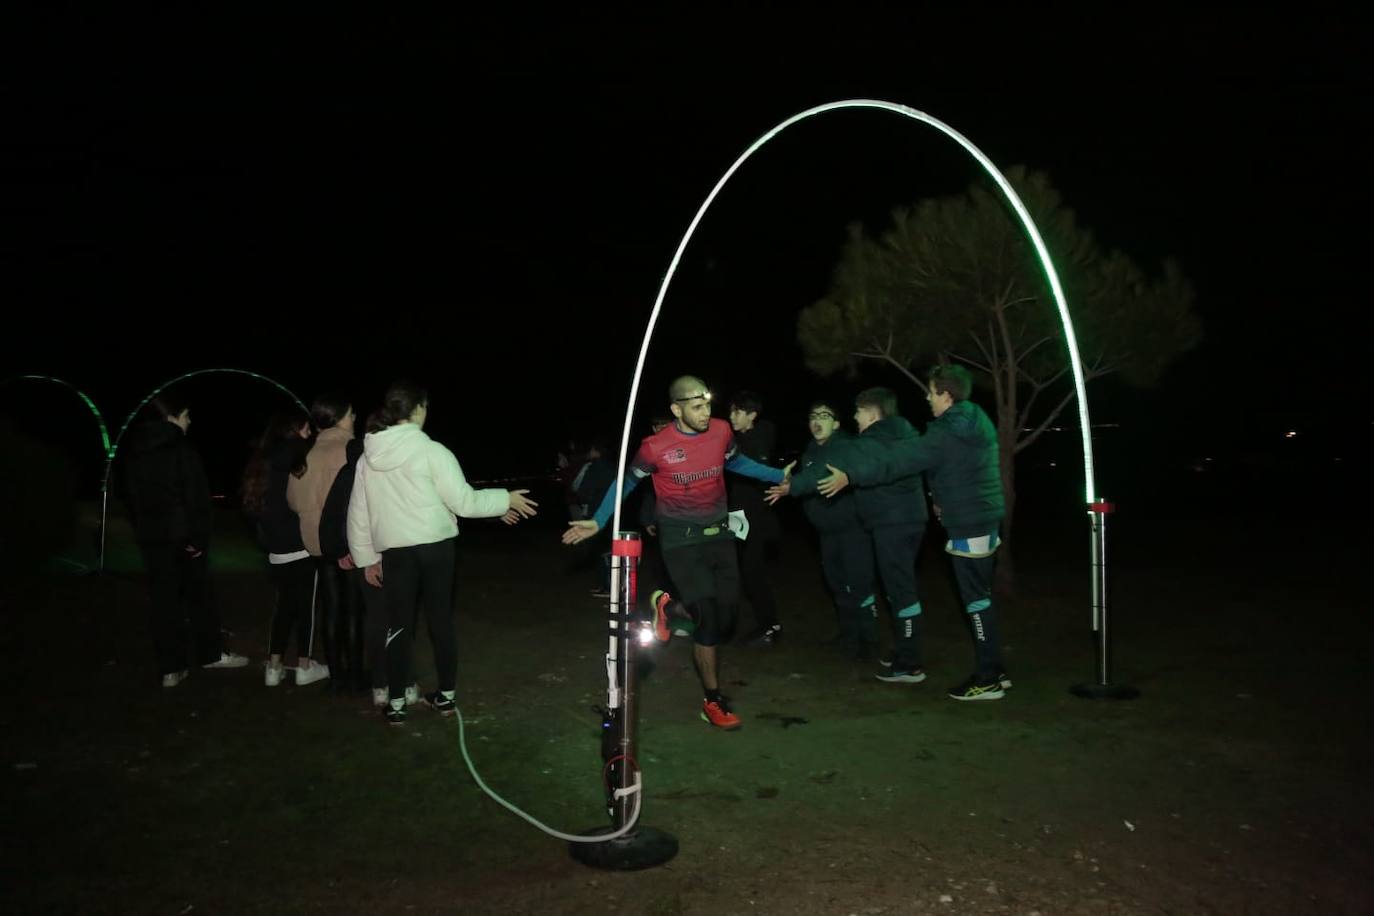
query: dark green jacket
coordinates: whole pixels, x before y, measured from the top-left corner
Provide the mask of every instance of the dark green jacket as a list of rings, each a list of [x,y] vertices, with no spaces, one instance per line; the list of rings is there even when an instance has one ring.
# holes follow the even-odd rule
[[[867,529],[899,524],[925,524],[928,517],[925,495],[925,485],[918,470],[912,473],[888,475],[882,482],[854,490],[854,502],[860,523]],[[881,419],[856,437],[835,445],[836,455],[828,463],[849,473],[850,466],[875,467],[868,474],[868,479],[873,480],[879,475],[878,467],[886,467],[889,450],[900,448],[907,451],[920,441],[920,435],[904,418],[898,416]],[[796,496],[815,491],[815,481],[830,474],[823,464],[819,464],[793,481],[790,492]]]
[[[941,508],[941,521],[951,538],[975,537],[995,532],[1005,512],[999,465],[999,449],[995,427],[983,409],[968,400],[954,403],[943,415],[931,421],[923,438],[881,441],[870,445],[859,439],[864,447],[853,456],[853,468],[836,465],[846,472],[859,493],[878,493],[893,485],[890,481],[902,481],[924,472],[935,504]]]
[[[860,526],[853,494],[847,490],[828,500],[816,493],[816,484],[819,479],[830,474],[827,464],[836,466],[852,453],[850,446],[854,438],[838,428],[824,445],[813,441],[807,446],[798,464],[798,469],[791,479],[790,495],[802,497],[802,508],[811,524],[822,534],[835,534],[859,530]]]

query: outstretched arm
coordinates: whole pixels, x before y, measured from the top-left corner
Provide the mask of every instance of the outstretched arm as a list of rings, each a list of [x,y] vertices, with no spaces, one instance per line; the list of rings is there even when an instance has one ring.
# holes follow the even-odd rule
[[[736,451],[725,463],[725,470],[772,484],[781,483],[786,476],[785,470],[764,465]]]
[[[606,492],[592,519],[571,521],[561,537],[562,542],[569,545],[576,544],[596,535],[610,519],[613,513],[616,490],[611,486]],[[632,470],[626,474],[621,483],[620,493],[623,502],[640,482],[639,472]]]

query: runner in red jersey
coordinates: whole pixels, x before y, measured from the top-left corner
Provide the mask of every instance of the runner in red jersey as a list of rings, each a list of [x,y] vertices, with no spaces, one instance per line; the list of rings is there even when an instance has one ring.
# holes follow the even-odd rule
[[[723,474],[728,471],[776,484],[785,479],[786,471],[759,464],[737,452],[731,427],[725,421],[711,418],[710,392],[699,378],[684,375],[670,385],[670,408],[675,422],[642,442],[622,482],[622,500],[643,478],[652,478],[656,499],[656,522],[665,564],[679,594],[675,597],[661,590],[651,595],[659,639],[671,636],[670,617],[689,617],[694,625],[694,658],[705,696],[701,717],[711,725],[730,730],[742,724],[719,691],[717,646],[732,635],[738,610],[740,586],[734,537],[727,523],[727,497]],[[561,540],[573,545],[596,534],[612,516],[616,491],[609,489],[593,519],[570,522]]]

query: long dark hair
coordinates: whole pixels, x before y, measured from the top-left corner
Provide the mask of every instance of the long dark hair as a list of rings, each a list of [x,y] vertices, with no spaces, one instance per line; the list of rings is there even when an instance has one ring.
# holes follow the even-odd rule
[[[314,438],[301,439],[298,434],[301,427],[309,423],[309,419],[300,409],[287,409],[274,414],[264,430],[245,468],[240,487],[240,501],[244,510],[253,515],[260,514],[265,508],[272,467],[273,455],[282,443],[287,443],[293,448],[290,465],[292,474],[298,478],[305,473],[305,455]]]
[[[351,407],[351,402],[347,399],[335,394],[322,394],[316,398],[312,404],[310,412],[310,418],[313,428],[317,431],[323,431],[334,427],[346,417]]]
[[[298,479],[304,476],[308,465],[308,455],[319,433],[325,430],[333,428],[346,417],[352,408],[350,400],[334,394],[325,394],[317,397],[312,404],[309,417],[311,429],[308,439],[302,441],[303,447],[297,449],[293,456],[291,472]]]

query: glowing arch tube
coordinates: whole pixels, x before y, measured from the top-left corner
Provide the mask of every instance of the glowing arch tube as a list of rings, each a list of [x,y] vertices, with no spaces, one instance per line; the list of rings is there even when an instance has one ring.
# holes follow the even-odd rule
[[[903,105],[873,99],[854,99],[828,103],[805,110],[783,121],[756,140],[724,173],[700,207],[675,251],[656,298],[643,339],[628,400],[620,449],[617,481],[624,479],[633,415],[648,349],[668,288],[687,245],[706,212],[726,183],[747,159],[781,131],[803,120],[830,111],[846,109],[879,109],[902,115],[932,126],[964,148],[997,184],[1016,213],[1032,243],[1048,280],[1062,322],[1076,389],[1083,449],[1086,503],[1097,503],[1089,416],[1083,368],[1075,333],[1060,282],[1044,242],[1027,209],[1005,177],[984,153],[953,128],[928,114]],[[621,486],[616,491],[613,533],[620,530],[622,505]]]
[[[63,379],[47,376],[30,374],[11,377],[4,382],[29,380],[53,382],[66,388],[74,393],[84,403],[94,416],[97,423],[102,441],[103,453],[107,460],[112,454],[111,440],[102,414],[91,398],[82,391]]]
[[[105,561],[105,537],[108,501],[108,488],[110,475],[119,444],[128,428],[147,404],[164,390],[172,385],[189,378],[210,373],[227,373],[248,376],[268,383],[287,395],[295,404],[308,413],[308,408],[292,391],[270,377],[246,370],[231,368],[212,368],[192,371],[176,377],[160,385],[142,399],[130,413],[120,428],[112,445],[107,445],[107,458],[104,477],[102,484],[102,505],[100,539],[99,570],[103,572]]]

